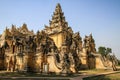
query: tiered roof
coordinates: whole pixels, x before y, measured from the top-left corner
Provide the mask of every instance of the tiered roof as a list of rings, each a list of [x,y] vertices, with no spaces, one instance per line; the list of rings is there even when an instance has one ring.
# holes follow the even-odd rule
[[[55,12],[53,12],[52,20],[50,22],[50,27],[60,27],[58,26],[64,27],[68,27],[68,25],[65,19],[64,14],[62,11],[60,4],[58,3],[55,9]]]
[[[62,31],[63,31],[63,30],[68,28],[68,24],[65,19],[64,13],[62,11],[60,4],[58,3],[56,7],[54,12],[53,13],[52,20],[49,21],[49,26],[45,26],[45,29],[44,29],[46,33],[51,35],[52,34],[58,33]]]

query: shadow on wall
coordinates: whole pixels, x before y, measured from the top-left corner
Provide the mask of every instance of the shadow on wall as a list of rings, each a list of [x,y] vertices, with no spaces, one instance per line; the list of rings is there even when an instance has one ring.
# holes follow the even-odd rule
[[[87,57],[88,61],[87,59],[88,69],[95,69],[96,67],[95,68],[96,62],[96,60],[94,55],[90,53],[89,53]]]

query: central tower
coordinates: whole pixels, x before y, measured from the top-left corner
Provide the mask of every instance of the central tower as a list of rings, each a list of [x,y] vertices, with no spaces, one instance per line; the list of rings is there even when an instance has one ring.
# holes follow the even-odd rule
[[[45,26],[44,32],[45,31],[49,36],[49,37],[53,39],[57,47],[60,48],[62,44],[65,40],[64,40],[66,36],[66,33],[65,33],[68,28],[69,28],[68,25],[68,24],[65,19],[64,14],[62,11],[60,4],[58,3],[56,7],[54,12],[53,13],[52,20],[49,20],[49,26]]]

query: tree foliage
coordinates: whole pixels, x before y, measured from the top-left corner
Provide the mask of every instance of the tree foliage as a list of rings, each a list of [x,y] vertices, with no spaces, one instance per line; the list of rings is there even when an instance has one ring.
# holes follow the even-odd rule
[[[99,53],[103,56],[105,56],[110,53],[112,53],[112,49],[110,48],[108,48],[100,46],[98,49],[98,53]]]
[[[106,54],[112,53],[112,49],[110,48],[106,48]]]
[[[99,47],[98,49],[98,53],[102,54],[100,55],[105,55],[106,51],[106,48],[104,47]]]

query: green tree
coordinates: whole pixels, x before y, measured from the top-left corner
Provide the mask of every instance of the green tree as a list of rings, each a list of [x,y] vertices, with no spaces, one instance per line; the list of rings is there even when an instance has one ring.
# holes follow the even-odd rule
[[[106,48],[106,55],[110,53],[112,53],[112,49],[110,48]]]
[[[99,52],[102,56],[106,56],[110,53],[112,53],[112,49],[108,47],[108,48],[100,46],[98,49],[98,54]]]
[[[100,53],[103,57],[106,53],[106,48],[101,46],[98,48],[98,53]]]

